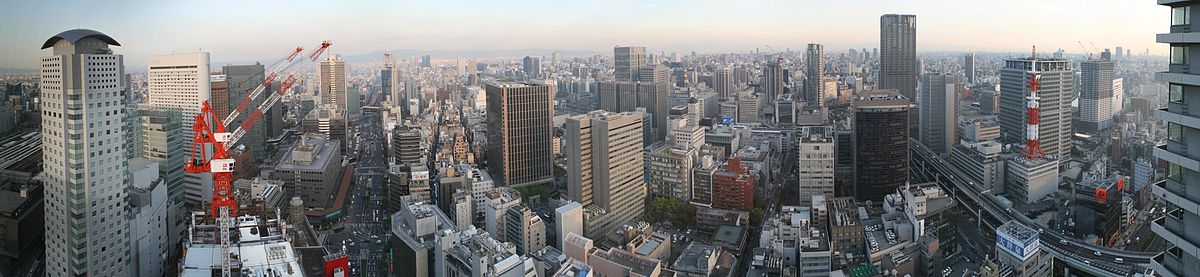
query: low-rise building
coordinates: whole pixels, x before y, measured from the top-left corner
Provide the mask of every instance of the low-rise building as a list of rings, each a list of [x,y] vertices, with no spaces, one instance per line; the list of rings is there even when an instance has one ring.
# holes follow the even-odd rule
[[[536,214],[526,206],[522,205],[517,205],[507,209],[505,232],[507,236],[507,242],[513,243],[517,248],[517,253],[524,254],[529,254],[546,246],[546,227],[544,221]]]
[[[287,152],[278,163],[272,175],[272,179],[283,181],[286,189],[294,196],[300,196],[307,208],[323,209],[329,207],[336,193],[337,183],[341,176],[342,157],[339,141],[314,137],[306,135]]]
[[[301,122],[301,126],[306,135],[313,134],[318,134],[322,136],[326,139],[335,140],[341,142],[346,142],[347,126],[344,114],[335,107],[329,106],[322,106],[308,113]]]
[[[646,156],[648,167],[648,186],[651,194],[661,196],[671,197],[685,201],[690,201],[692,196],[692,180],[693,158],[698,148],[685,147],[678,144],[674,145],[663,142],[659,142],[650,146]]]
[[[732,257],[720,247],[692,242],[687,246],[676,260],[672,263],[671,267],[675,272],[675,276],[686,277],[730,276],[733,268]]]
[[[713,208],[726,209],[736,209],[747,210],[753,207],[754,196],[755,178],[750,174],[750,170],[741,164],[741,157],[732,157],[727,160],[726,165],[715,172],[712,176]]]
[[[950,155],[950,163],[961,171],[966,174],[966,178],[981,190],[991,190],[998,194],[1004,192],[1003,179],[1005,175],[1005,166],[1003,154],[1003,146],[999,143],[995,141],[969,142],[963,141],[954,146]]]

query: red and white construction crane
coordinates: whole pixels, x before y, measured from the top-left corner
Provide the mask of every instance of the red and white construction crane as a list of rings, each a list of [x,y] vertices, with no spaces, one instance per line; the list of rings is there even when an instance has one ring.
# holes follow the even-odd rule
[[[190,162],[185,167],[185,171],[191,173],[213,173],[213,187],[214,191],[211,206],[211,211],[217,226],[223,259],[222,264],[222,276],[231,276],[232,264],[230,253],[231,242],[230,233],[235,224],[234,219],[237,214],[238,204],[233,194],[232,183],[235,160],[229,156],[228,152],[249,129],[253,127],[262,116],[264,111],[269,109],[294,85],[296,78],[291,69],[297,65],[307,62],[315,62],[332,43],[324,40],[318,48],[309,51],[303,58],[296,58],[305,49],[298,47],[286,57],[265,70],[266,78],[252,90],[248,90],[247,95],[224,120],[218,120],[207,101],[203,102],[200,113],[195,116],[193,128],[194,135]],[[278,77],[286,75],[276,93],[268,93],[266,97],[234,131],[226,133],[226,127],[272,84]]]

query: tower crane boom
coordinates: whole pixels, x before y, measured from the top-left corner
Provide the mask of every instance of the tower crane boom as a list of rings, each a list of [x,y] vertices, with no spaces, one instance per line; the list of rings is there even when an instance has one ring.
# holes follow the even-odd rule
[[[194,134],[190,161],[185,166],[185,171],[191,173],[213,173],[213,191],[211,211],[216,222],[222,247],[222,276],[232,276],[232,264],[230,248],[232,243],[230,233],[234,226],[238,205],[231,186],[235,162],[229,155],[228,150],[239,141],[241,137],[261,119],[264,110],[268,110],[294,85],[296,78],[290,70],[299,63],[314,62],[332,44],[328,41],[323,41],[319,47],[311,50],[302,59],[297,59],[304,48],[298,47],[283,59],[270,66],[263,81],[258,84],[224,120],[218,120],[208,101],[203,102],[200,113],[195,116],[193,127]],[[285,76],[277,93],[269,93],[260,105],[232,132],[226,132],[226,128],[279,76]]]

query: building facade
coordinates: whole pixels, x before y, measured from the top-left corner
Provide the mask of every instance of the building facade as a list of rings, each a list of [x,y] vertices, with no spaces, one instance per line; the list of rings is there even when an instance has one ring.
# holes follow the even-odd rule
[[[1097,60],[1088,60],[1080,63],[1081,69],[1078,105],[1079,113],[1078,118],[1081,125],[1076,127],[1082,131],[1094,133],[1111,127],[1115,110],[1113,106],[1114,94],[1114,64],[1110,58],[1110,52],[1104,51]]]
[[[908,148],[909,134],[909,108],[911,101],[895,90],[879,90],[862,95],[855,103],[854,109],[855,185],[855,198],[861,201],[871,200],[879,204],[885,196],[908,182],[909,152]]]
[[[569,151],[567,156],[568,184],[567,191],[569,200],[580,202],[589,213],[585,213],[585,237],[600,238],[622,224],[637,219],[643,211],[647,189],[644,181],[643,144],[642,139],[643,115],[638,113],[612,113],[601,111],[595,111],[588,114],[568,118],[565,124],[565,137],[567,149],[580,149],[576,151]]]
[[[943,155],[949,154],[953,146],[959,142],[956,135],[957,125],[957,110],[958,95],[962,86],[960,77],[952,74],[937,73],[922,75],[919,105],[919,130],[918,139],[934,152]]]
[[[878,89],[896,89],[902,95],[910,99],[915,99],[918,78],[916,52],[916,24],[915,15],[885,14],[880,17],[880,77]]]
[[[1019,58],[1005,60],[1005,65],[1000,71],[1000,111],[998,115],[1002,134],[1005,142],[1023,144],[1026,137],[1026,110],[1030,73],[1038,73],[1041,79],[1038,92],[1039,114],[1039,132],[1038,137],[1040,146],[1049,156],[1066,158],[1070,154],[1072,130],[1071,102],[1073,97],[1073,73],[1070,60],[1056,58]]]
[[[338,55],[332,54],[326,59],[321,61],[318,66],[319,83],[320,85],[318,93],[322,105],[334,105],[338,110],[346,111],[348,107],[347,91],[349,90],[346,76],[348,68],[346,62]]]
[[[113,38],[92,30],[76,29],[63,32],[48,39],[41,49],[52,49],[52,54],[41,58],[40,86],[42,95],[43,173],[45,188],[45,272],[49,275],[76,276],[126,276],[129,252],[128,211],[124,208],[126,196],[127,164],[122,142],[125,136],[122,124],[124,109],[122,102],[124,67],[122,55],[114,54],[110,46],[121,46]],[[209,80],[205,77],[203,81],[206,88]]]
[[[818,127],[804,127],[800,133],[800,139],[797,146],[798,156],[798,170],[799,198],[801,206],[810,206],[813,196],[822,195],[827,199],[834,196],[835,185],[836,145],[831,128],[820,126]]]
[[[1200,60],[1200,55],[1190,55],[1191,49],[1198,49],[1200,40],[1192,36],[1200,25],[1200,21],[1194,22],[1190,20],[1195,8],[1200,9],[1200,1],[1159,1],[1171,9],[1170,34],[1158,34],[1156,41],[1171,45],[1168,71],[1155,73],[1155,80],[1164,83],[1168,88],[1167,108],[1155,111],[1155,117],[1166,122],[1168,126],[1168,137],[1166,144],[1153,149],[1155,157],[1167,162],[1167,179],[1150,185],[1153,194],[1166,202],[1166,215],[1151,222],[1151,231],[1169,243],[1164,252],[1151,260],[1150,268],[1163,276],[1187,276],[1200,271],[1200,237],[1200,233],[1190,226],[1200,221],[1200,211],[1189,207],[1198,207],[1200,203],[1189,191],[1197,191],[1200,186],[1200,168],[1194,154],[1200,147],[1200,125],[1194,124],[1197,118],[1189,107],[1198,107],[1200,102],[1200,81],[1196,81],[1196,74],[1190,72],[1187,66]]]
[[[616,81],[621,82],[632,82],[638,80],[640,69],[646,65],[646,48],[639,46],[618,46],[614,48],[614,62],[615,66],[614,75]]]
[[[285,188],[295,196],[300,196],[307,208],[324,209],[333,203],[333,196],[337,190],[337,183],[340,178],[342,158],[339,141],[310,137],[306,137],[296,144],[276,165],[272,178],[285,182]]]
[[[712,195],[713,201],[711,206],[714,208],[736,210],[748,210],[753,208],[754,200],[754,189],[756,182],[749,169],[741,164],[741,158],[737,157],[732,157],[727,160],[726,165],[712,174]]]
[[[809,43],[807,47],[805,59],[806,65],[803,95],[803,100],[813,106],[820,106],[824,105],[824,98],[825,92],[823,83],[824,67],[825,67],[823,45],[814,43]]]
[[[488,167],[494,179],[505,186],[516,187],[545,184],[553,180],[552,146],[553,128],[552,121],[553,87],[540,84],[526,83],[493,83],[486,86],[488,98],[487,119],[487,154]]]

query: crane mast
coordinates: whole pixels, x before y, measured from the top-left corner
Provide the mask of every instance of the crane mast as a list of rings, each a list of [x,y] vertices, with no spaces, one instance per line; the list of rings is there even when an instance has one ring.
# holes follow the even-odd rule
[[[211,212],[217,225],[222,254],[222,276],[232,276],[231,241],[230,233],[235,224],[238,206],[231,184],[236,160],[230,157],[228,152],[263,115],[263,110],[268,110],[296,83],[296,76],[290,70],[298,64],[316,60],[332,44],[328,41],[323,41],[320,46],[310,51],[303,58],[297,59],[304,49],[299,46],[283,59],[270,66],[263,81],[258,84],[238,105],[224,120],[219,120],[213,112],[208,101],[203,102],[200,113],[195,116],[193,142],[190,161],[185,167],[185,171],[191,173],[213,173],[213,193],[211,207]],[[280,76],[286,75],[276,93],[268,93],[266,97],[234,131],[226,133],[226,128],[273,82]]]

